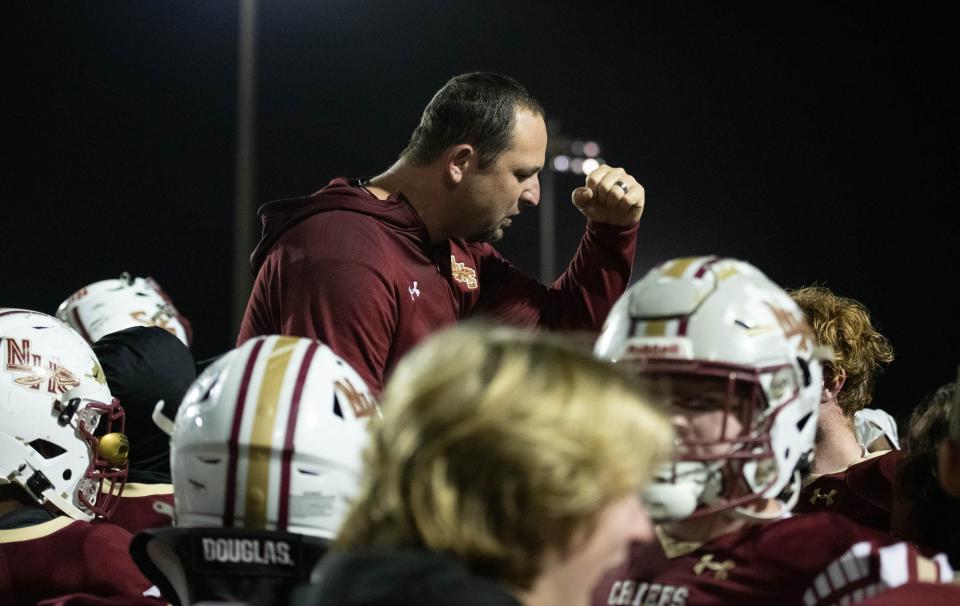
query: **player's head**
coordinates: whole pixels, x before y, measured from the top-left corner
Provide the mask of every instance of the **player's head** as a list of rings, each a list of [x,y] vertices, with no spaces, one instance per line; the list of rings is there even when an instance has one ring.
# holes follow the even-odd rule
[[[958,372],[958,378],[953,384],[953,401],[950,409],[948,434],[947,439],[943,440],[938,449],[938,475],[941,486],[946,493],[956,497],[960,497],[960,372]]]
[[[171,463],[175,497],[175,517],[177,526],[238,528],[282,531],[332,539],[357,488],[361,469],[361,452],[366,442],[366,419],[380,411],[362,380],[349,365],[317,340],[293,337],[268,336],[253,338],[209,365],[189,389],[177,413],[171,441]]]
[[[133,326],[104,336],[91,346],[102,367],[111,391],[124,407],[126,420],[126,434],[134,445],[130,455],[130,481],[169,482],[169,436],[154,423],[153,414],[159,401],[163,401],[162,409],[168,418],[173,418],[185,393],[197,376],[196,366],[189,348],[174,335],[157,326]]]
[[[52,506],[76,520],[91,520],[94,516],[109,517],[118,502],[116,497],[122,490],[126,476],[128,444],[123,433],[123,410],[112,397],[100,366],[89,345],[70,327],[46,314],[20,309],[0,309],[0,347],[2,358],[0,379],[0,485],[17,485],[29,501]]]
[[[423,166],[435,160],[445,150],[454,144],[466,143],[474,146],[478,154],[480,168],[484,168],[514,144],[513,136],[517,112],[526,110],[539,117],[544,114],[543,108],[518,81],[506,76],[487,72],[472,72],[453,77],[436,93],[425,109],[408,145],[401,155],[404,160],[414,165]]]
[[[105,335],[133,326],[158,326],[177,336],[188,347],[192,338],[191,326],[186,317],[179,313],[168,296],[152,278],[132,277],[125,272],[119,278],[99,281],[83,287],[61,303],[56,313],[56,317],[70,325],[90,343],[94,343]]]
[[[896,504],[891,524],[894,532],[903,538],[946,552],[954,564],[960,564],[960,529],[952,522],[960,506],[960,494],[952,494],[960,481],[960,468],[957,461],[958,449],[950,435],[952,421],[959,411],[957,384],[951,381],[928,395],[914,410],[908,423],[907,450],[903,459],[898,466],[895,482]]]
[[[721,511],[753,519],[767,519],[744,507],[754,500],[783,499],[776,516],[786,515],[799,491],[799,468],[807,464],[814,444],[822,371],[812,334],[799,308],[786,293],[755,267],[742,261],[712,257],[693,257],[670,260],[651,270],[615,303],[595,348],[595,354],[633,370],[652,392],[668,401],[680,446],[672,463],[660,470],[646,495],[653,517],[672,521]]]
[[[614,532],[620,544],[611,546],[616,556],[628,541],[653,530],[636,496],[647,480],[654,464],[668,451],[672,433],[666,420],[646,404],[628,375],[561,341],[501,327],[461,325],[434,334],[403,359],[389,380],[384,393],[385,418],[375,426],[364,475],[363,490],[344,524],[337,545],[350,549],[417,547],[452,555],[470,569],[520,588],[529,588],[550,556],[566,561],[579,556],[580,538],[591,536],[605,507],[632,496],[643,527]],[[602,571],[610,562],[570,566],[588,579],[594,565]]]
[[[825,387],[835,390],[837,402],[846,417],[852,419],[855,413],[870,404],[873,397],[873,389],[876,378],[885,365],[894,360],[893,350],[887,339],[872,324],[869,312],[863,304],[855,300],[834,294],[830,289],[820,286],[808,286],[788,292],[807,317],[818,343],[833,349],[833,358],[824,364],[824,375]]]

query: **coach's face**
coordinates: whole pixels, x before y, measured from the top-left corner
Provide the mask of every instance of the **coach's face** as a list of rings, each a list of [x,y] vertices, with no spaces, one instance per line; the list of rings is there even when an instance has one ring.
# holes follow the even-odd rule
[[[538,175],[544,164],[547,140],[547,132],[543,117],[528,110],[519,110],[514,127],[512,146],[502,153],[492,162],[482,169],[477,168],[468,180],[464,181],[464,199],[461,231],[464,237],[474,241],[495,242],[502,238],[504,229],[511,224],[511,218],[519,213],[522,206],[536,206],[540,198],[540,187]]]

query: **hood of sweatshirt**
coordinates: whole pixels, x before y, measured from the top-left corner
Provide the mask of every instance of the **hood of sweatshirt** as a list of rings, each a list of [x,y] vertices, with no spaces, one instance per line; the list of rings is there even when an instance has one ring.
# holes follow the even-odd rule
[[[262,205],[258,211],[262,227],[261,238],[250,258],[252,275],[256,275],[273,245],[289,230],[304,220],[318,213],[334,211],[348,211],[368,215],[397,230],[406,232],[428,245],[429,237],[424,223],[402,193],[392,194],[387,200],[380,200],[360,186],[358,180],[337,177],[322,189],[309,196],[276,200]]]

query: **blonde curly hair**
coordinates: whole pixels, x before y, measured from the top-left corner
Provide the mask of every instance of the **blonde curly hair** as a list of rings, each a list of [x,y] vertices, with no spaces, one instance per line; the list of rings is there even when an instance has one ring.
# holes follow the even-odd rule
[[[806,315],[820,345],[832,346],[835,359],[825,363],[824,382],[831,383],[838,374],[845,373],[845,381],[837,398],[844,415],[851,417],[872,402],[875,381],[886,365],[894,359],[893,349],[887,338],[873,326],[868,309],[861,303],[853,299],[836,295],[829,288],[814,285],[787,291]]]

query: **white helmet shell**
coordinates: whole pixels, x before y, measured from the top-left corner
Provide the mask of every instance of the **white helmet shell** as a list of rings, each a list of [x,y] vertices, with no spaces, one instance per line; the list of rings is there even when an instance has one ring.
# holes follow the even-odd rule
[[[168,296],[152,278],[132,277],[124,272],[119,278],[99,281],[86,286],[73,294],[60,305],[56,313],[56,317],[69,324],[89,342],[94,343],[107,334],[135,326],[158,326],[172,333],[188,346],[192,338],[190,325],[186,318],[179,313]]]
[[[95,516],[108,517],[116,505],[126,477],[126,460],[107,462],[101,458],[100,442],[92,435],[104,417],[108,420],[108,434],[116,422],[122,426],[123,411],[112,398],[102,370],[89,344],[67,325],[53,317],[34,311],[15,309],[0,309],[0,350],[3,356],[0,370],[0,484],[19,484],[32,499],[41,504],[49,502],[74,519],[89,520]],[[110,434],[123,442],[122,455],[126,456],[125,438]],[[102,492],[104,480],[110,480],[108,491]]]
[[[284,531],[333,539],[353,497],[357,495],[362,467],[361,454],[367,442],[366,419],[380,411],[363,381],[350,366],[319,341],[296,337],[262,336],[250,340],[213,362],[188,390],[175,418],[171,446],[171,464],[174,488],[176,525],[190,527],[230,527]]]
[[[698,504],[697,516],[738,506],[759,497],[777,499],[796,477],[796,470],[808,463],[813,449],[823,373],[814,337],[798,305],[780,288],[755,267],[743,261],[713,257],[692,257],[671,260],[651,270],[614,304],[595,347],[596,356],[634,367],[638,373],[649,377],[694,375],[726,378],[732,394],[733,385],[753,385],[751,402],[734,403],[730,396],[725,415],[735,415],[743,427],[741,435],[727,440],[731,453],[720,470],[715,459],[693,455],[682,441],[670,473],[659,473],[655,481],[666,482],[665,477],[697,477],[701,483],[689,482]],[[683,507],[674,507],[669,503],[651,504],[680,518],[692,515],[687,498]],[[702,472],[677,474],[678,463],[696,463],[703,466]],[[731,496],[735,483],[747,486],[747,495]],[[652,489],[652,493],[669,495],[676,491]]]

